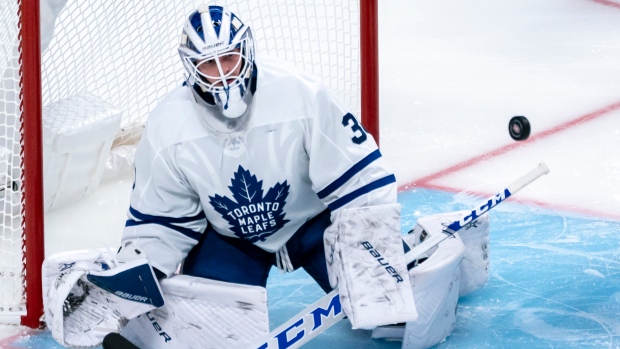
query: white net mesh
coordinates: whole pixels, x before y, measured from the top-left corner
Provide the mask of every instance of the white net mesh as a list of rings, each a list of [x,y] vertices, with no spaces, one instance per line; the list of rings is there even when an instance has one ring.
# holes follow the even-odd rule
[[[94,95],[123,111],[122,122],[115,145],[134,143],[138,139],[148,114],[165,94],[184,80],[184,71],[176,50],[184,18],[203,1],[153,0],[68,0],[55,22],[52,39],[42,55],[42,107],[85,91]],[[281,57],[322,78],[353,111],[360,115],[359,1],[355,0],[260,0],[223,0],[209,3],[228,6],[253,29],[257,54]],[[4,322],[2,315],[19,315],[24,312],[23,245],[20,189],[12,190],[21,183],[20,133],[19,48],[18,36],[19,20],[19,0],[0,0],[0,171],[0,214],[2,218],[0,229],[0,322]],[[42,32],[43,37],[52,36],[50,32]]]
[[[86,90],[124,111],[122,124],[124,132],[120,140],[122,144],[135,140],[148,114],[165,94],[184,80],[184,71],[176,50],[184,18],[203,1],[128,1],[117,0],[97,1],[69,0],[57,22],[53,40],[43,56],[43,100],[45,105]],[[299,67],[323,78],[358,115],[360,110],[359,65],[359,6],[357,0],[343,1],[320,0],[309,3],[303,0],[287,1],[283,0],[245,1],[217,1],[221,5],[226,4],[253,29],[257,52],[279,57],[295,63]]]

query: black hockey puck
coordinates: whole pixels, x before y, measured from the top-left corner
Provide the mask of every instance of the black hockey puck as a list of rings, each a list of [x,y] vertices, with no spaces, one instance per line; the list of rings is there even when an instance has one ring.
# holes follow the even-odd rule
[[[523,116],[514,116],[509,123],[509,133],[512,139],[517,141],[521,141],[525,140],[529,137],[531,129],[530,128],[530,124],[527,118]]]

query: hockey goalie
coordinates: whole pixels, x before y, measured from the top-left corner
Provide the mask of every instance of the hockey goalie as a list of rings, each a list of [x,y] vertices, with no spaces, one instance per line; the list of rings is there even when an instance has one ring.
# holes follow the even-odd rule
[[[467,264],[469,250],[458,235],[428,251],[425,256],[407,266],[405,251],[423,243],[427,236],[441,233],[443,223],[454,215],[423,218],[413,232],[402,239],[395,177],[385,164],[373,137],[364,130],[357,118],[318,80],[284,62],[267,57],[272,52],[255,53],[252,30],[244,21],[225,7],[203,5],[186,17],[178,51],[188,76],[151,113],[135,156],[135,180],[130,199],[128,217],[118,251],[89,251],[69,252],[49,257],[44,264],[45,320],[59,344],[71,347],[98,346],[107,334],[119,332],[140,348],[247,348],[269,334],[266,282],[272,265],[289,272],[302,267],[326,293],[338,288],[341,306],[354,329],[372,329],[405,323],[404,342],[409,348],[431,346],[446,337],[453,328],[457,295],[486,283],[488,221],[485,215],[472,224],[472,256]],[[156,68],[142,62],[146,74]]]

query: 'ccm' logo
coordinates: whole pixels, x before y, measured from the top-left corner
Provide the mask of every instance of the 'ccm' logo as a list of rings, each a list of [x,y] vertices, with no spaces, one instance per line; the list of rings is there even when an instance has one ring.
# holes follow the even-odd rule
[[[473,210],[472,210],[470,214],[463,217],[457,222],[453,222],[453,223],[447,227],[453,231],[457,231],[464,226],[478,218],[492,208],[512,195],[508,189],[504,189],[501,193],[497,194],[492,197],[485,203]]]
[[[380,265],[385,267],[386,271],[393,277],[397,279],[397,283],[402,282],[403,282],[403,279],[398,273],[381,255],[368,241],[366,241],[362,242],[362,244],[369,252],[379,263]]]
[[[331,299],[327,299],[329,303],[322,302],[307,313],[298,318],[296,322],[275,335],[265,343],[258,347],[258,349],[268,349],[270,348],[285,349],[289,348],[304,338],[309,336],[314,332],[324,326],[330,326],[329,320],[323,321],[323,318],[328,319],[335,319],[343,314],[342,306],[340,302],[339,294],[336,293]]]

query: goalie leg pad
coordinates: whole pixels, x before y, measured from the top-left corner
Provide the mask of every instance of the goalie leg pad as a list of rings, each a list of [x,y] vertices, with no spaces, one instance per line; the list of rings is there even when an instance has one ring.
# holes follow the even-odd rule
[[[460,283],[459,296],[463,296],[468,294],[483,287],[487,284],[489,277],[490,255],[489,243],[490,223],[489,214],[484,214],[458,232],[465,246],[464,258],[461,264],[460,271]]]
[[[462,262],[460,268],[460,278],[459,297],[463,296],[483,287],[488,282],[490,261],[489,240],[490,224],[488,214],[483,214],[473,221],[464,226],[457,234],[461,239],[465,246],[465,250]],[[419,244],[425,237],[428,232],[438,232],[446,225],[462,217],[471,211],[456,211],[447,213],[426,216],[418,219],[417,223],[412,232],[408,236],[409,240],[413,234],[413,246]],[[438,248],[435,247],[426,253],[429,255]]]
[[[454,326],[456,305],[458,298],[484,286],[488,280],[488,271],[489,263],[488,252],[489,230],[489,218],[486,213],[459,231],[453,239],[449,239],[432,248],[420,258],[417,265],[412,265],[409,273],[412,284],[419,317],[416,321],[410,322],[403,326],[382,326],[373,330],[372,338],[404,339],[403,349],[425,348],[435,345],[450,334]],[[421,217],[412,231],[403,238],[410,248],[420,244],[435,234],[440,234],[444,226],[469,213],[469,211],[459,211],[448,213]]]
[[[266,289],[262,287],[238,284],[212,280],[185,275],[176,275],[168,279],[160,280],[166,303],[164,307],[155,309],[130,321],[121,334],[140,348],[159,349],[167,348],[182,349],[206,348],[210,349],[229,348],[244,348],[269,334],[269,326]]]
[[[409,271],[409,275],[412,283],[414,296],[419,316],[415,321],[407,322],[404,336],[402,349],[420,349],[430,347],[445,339],[452,331],[456,322],[456,308],[459,296],[460,266],[464,255],[465,247],[458,235],[453,238],[445,240],[436,247],[428,252],[427,258]],[[421,238],[429,238],[435,234],[442,234],[442,219],[433,216],[420,218],[413,233],[406,236],[405,241],[411,246],[419,244]]]
[[[417,316],[415,305],[407,271],[400,230],[400,204],[384,205],[341,210],[337,212],[330,227],[326,230],[324,238],[329,277],[331,285],[339,288],[341,303],[354,328],[371,329],[377,326],[414,320]]]

